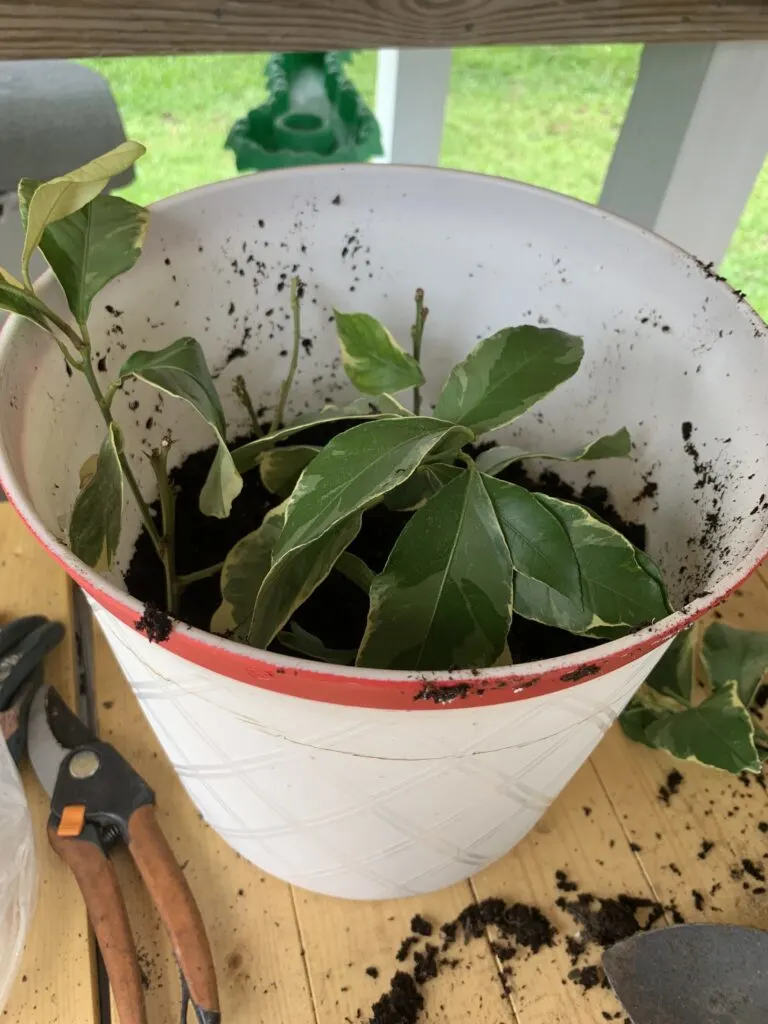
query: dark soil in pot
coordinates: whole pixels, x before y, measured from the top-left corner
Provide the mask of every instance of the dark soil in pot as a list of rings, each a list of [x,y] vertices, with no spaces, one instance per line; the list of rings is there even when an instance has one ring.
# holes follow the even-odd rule
[[[256,470],[245,474],[243,491],[233,504],[231,515],[225,521],[205,516],[199,511],[198,498],[216,450],[212,447],[193,454],[171,473],[171,480],[177,492],[176,533],[177,574],[184,575],[223,561],[233,544],[258,527],[267,511],[280,501],[264,487]],[[349,649],[357,647],[362,639],[368,610],[363,592],[339,573],[333,571],[293,617],[300,626],[317,636],[330,648]],[[609,523],[638,547],[645,548],[645,526],[621,519],[604,487],[589,483],[579,494],[553,471],[547,470],[537,479],[531,478],[519,464],[514,464],[501,474],[504,479],[557,498],[576,500]],[[508,640],[514,664],[563,655],[596,646],[600,641],[580,637],[515,616]],[[380,504],[364,514],[362,530],[349,548],[378,573],[411,513],[393,512]],[[147,534],[142,530],[124,580],[131,596],[162,608],[165,598],[163,571]],[[221,600],[218,575],[189,586],[182,595],[180,617],[190,624],[206,631]],[[300,436],[303,444],[324,445],[339,429],[338,424],[310,428]],[[157,502],[151,511],[159,519]]]

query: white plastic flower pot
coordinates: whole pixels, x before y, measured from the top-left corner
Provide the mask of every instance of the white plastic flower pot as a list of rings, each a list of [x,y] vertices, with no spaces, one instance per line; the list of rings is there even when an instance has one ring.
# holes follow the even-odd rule
[[[231,392],[234,375],[244,373],[256,403],[272,404],[285,371],[289,335],[288,280],[296,272],[307,282],[301,361],[289,411],[293,415],[355,396],[341,369],[330,309],[363,310],[383,319],[402,340],[407,339],[415,286],[426,289],[430,313],[423,355],[430,402],[451,367],[483,336],[509,323],[549,323],[586,338],[582,371],[504,433],[502,440],[565,449],[626,424],[636,444],[632,459],[601,462],[595,468],[625,517],[647,522],[650,553],[662,566],[677,613],[633,635],[571,656],[479,672],[421,674],[337,668],[247,648],[180,624],[164,645],[151,644],[132,627],[142,612],[120,582],[139,528],[138,516],[129,496],[117,568],[100,575],[73,558],[64,542],[81,464],[98,448],[105,430],[82,379],[70,377],[52,340],[14,317],[5,327],[0,345],[0,475],[7,494],[41,542],[91,596],[101,625],[166,752],[205,819],[241,854],[281,878],[319,892],[358,898],[395,897],[432,890],[466,877],[508,851],[533,825],[594,747],[659,657],[670,637],[723,598],[763,559],[768,546],[768,351],[765,327],[729,287],[671,244],[597,209],[517,183],[431,169],[357,166],[280,171],[203,188],[156,205],[143,257],[133,271],[112,284],[97,301],[90,323],[106,382],[132,348],[164,346],[182,335],[195,335],[206,349],[235,436],[247,426]],[[212,440],[190,409],[138,385],[114,407],[141,483],[151,493],[151,475],[141,454],[171,426],[177,461]],[[589,463],[557,467],[573,484],[585,483]],[[47,276],[39,289],[50,302],[58,286]]]

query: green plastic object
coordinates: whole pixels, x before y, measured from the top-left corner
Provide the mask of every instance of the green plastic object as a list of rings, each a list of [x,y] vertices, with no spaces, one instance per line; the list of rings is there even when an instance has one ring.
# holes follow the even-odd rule
[[[263,170],[308,164],[363,162],[382,153],[379,127],[373,114],[345,73],[343,66],[352,59],[346,50],[309,53],[290,53],[273,55],[268,62],[266,72],[269,100],[237,121],[229,133],[225,146],[235,152],[237,170]]]

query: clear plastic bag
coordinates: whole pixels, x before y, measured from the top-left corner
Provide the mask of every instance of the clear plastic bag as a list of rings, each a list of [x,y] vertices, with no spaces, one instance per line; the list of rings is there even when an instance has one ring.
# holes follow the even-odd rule
[[[36,902],[37,870],[32,822],[23,787],[16,767],[0,730],[0,1016],[4,1008],[17,973]]]

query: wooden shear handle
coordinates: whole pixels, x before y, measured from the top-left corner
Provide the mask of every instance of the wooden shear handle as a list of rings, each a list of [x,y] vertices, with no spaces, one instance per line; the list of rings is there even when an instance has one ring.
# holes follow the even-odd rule
[[[216,1024],[220,1020],[218,991],[211,951],[200,912],[184,875],[157,821],[153,805],[145,805],[133,812],[128,821],[128,846],[135,863],[156,906],[170,938],[176,959],[197,1012],[198,1021],[208,1024]]]
[[[88,914],[98,942],[112,989],[121,1024],[147,1024],[147,1019],[138,959],[125,905],[114,868],[99,843],[97,834],[90,825],[77,837],[59,837],[53,824],[48,826],[48,835],[51,846],[61,859],[70,867],[84,898]],[[89,839],[89,829],[94,835]]]

